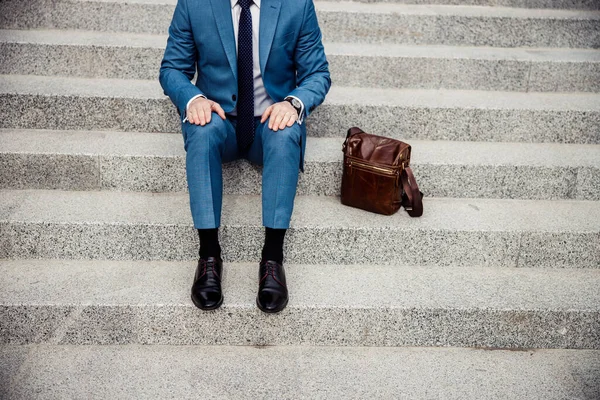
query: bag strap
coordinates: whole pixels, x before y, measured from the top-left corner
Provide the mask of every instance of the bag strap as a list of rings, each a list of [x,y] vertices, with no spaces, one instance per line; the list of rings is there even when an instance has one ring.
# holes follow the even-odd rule
[[[353,127],[349,129],[347,133],[346,139],[356,134],[360,133],[364,133],[365,132],[361,129],[357,127]]]
[[[402,171],[401,178],[403,189],[406,196],[402,196],[402,205],[411,217],[418,217],[422,216],[423,212],[422,193],[420,192],[415,178],[410,167],[405,167]]]

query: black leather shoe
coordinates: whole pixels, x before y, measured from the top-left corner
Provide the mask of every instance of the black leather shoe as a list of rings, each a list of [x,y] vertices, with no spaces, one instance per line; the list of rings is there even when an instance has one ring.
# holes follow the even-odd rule
[[[274,261],[263,260],[260,264],[259,269],[259,289],[256,301],[258,308],[264,312],[269,313],[275,313],[284,309],[288,302],[288,293],[283,265]]]
[[[223,297],[221,287],[221,279],[223,267],[221,258],[210,257],[206,259],[200,258],[191,291],[191,298],[194,304],[199,308],[203,310],[213,310],[219,308],[223,302]]]

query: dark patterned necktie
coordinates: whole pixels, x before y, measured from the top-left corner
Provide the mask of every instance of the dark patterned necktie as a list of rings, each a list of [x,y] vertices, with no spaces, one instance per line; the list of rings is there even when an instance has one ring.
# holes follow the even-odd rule
[[[250,6],[254,2],[251,0],[239,0],[238,2],[241,7],[241,12],[239,21],[238,40],[238,57],[237,61],[238,73],[238,88],[237,121],[236,132],[238,149],[245,152],[254,140],[254,93],[253,70],[253,50],[252,27],[252,19],[250,11]]]

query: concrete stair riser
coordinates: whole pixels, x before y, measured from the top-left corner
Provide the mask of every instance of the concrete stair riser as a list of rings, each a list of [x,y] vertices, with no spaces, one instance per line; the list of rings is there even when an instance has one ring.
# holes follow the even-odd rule
[[[529,8],[533,9],[537,8],[548,9],[573,9],[596,10],[600,10],[600,4],[594,0],[352,0],[364,3],[390,3],[434,5],[432,4],[447,5],[456,5],[463,6],[467,5],[482,6],[512,7],[521,8]],[[331,1],[348,1],[346,0],[328,0]]]
[[[208,313],[200,311],[188,302],[190,282],[196,263],[146,263],[71,261],[9,261],[0,263],[2,286],[10,285],[14,293],[11,297],[3,296],[0,308],[0,317],[9,324],[0,337],[2,343],[18,344],[35,343],[74,345],[120,344],[205,345],[315,345],[370,346],[444,346],[510,348],[600,348],[598,298],[594,293],[600,276],[597,270],[580,271],[521,269],[517,271],[475,268],[455,269],[366,265],[362,266],[310,266],[289,264],[287,269],[291,295],[289,307],[278,315],[265,315],[256,308],[257,264],[226,264],[224,280],[225,303],[220,310]],[[137,291],[137,287],[153,287],[152,293]]]
[[[117,190],[126,191],[175,192],[186,191],[185,156],[180,135],[116,132],[0,130],[0,164],[4,172],[0,177],[0,188],[9,189]],[[518,144],[469,142],[411,141],[413,148],[411,164],[426,197],[562,199],[600,200],[600,145]],[[300,175],[298,194],[336,196],[340,194],[342,167],[341,138],[308,138],[304,174]],[[224,194],[261,194],[261,168],[244,161],[238,161],[224,166]]]
[[[589,11],[536,10],[470,7],[426,6],[380,3],[376,4],[317,2],[316,6],[324,38],[329,41],[423,44],[468,45],[506,47],[580,47],[600,48],[600,13]],[[49,3],[42,0],[29,2],[7,1],[0,4],[0,27],[6,29],[72,29],[153,33],[166,33],[173,13],[174,4],[152,4],[116,2],[102,2],[56,1]]]
[[[364,5],[365,14],[355,14],[343,9],[323,11],[319,13],[323,35],[326,40],[357,43],[396,43],[422,45],[454,45],[508,47],[563,47],[600,48],[600,13],[594,14],[592,18],[574,19],[551,18],[536,18],[538,14],[534,11],[527,15],[518,16],[480,15],[448,15],[443,13],[430,15],[399,14],[392,8],[387,12],[378,13],[367,11],[368,5]]]
[[[288,262],[315,264],[323,263],[356,264],[366,263],[464,266],[475,265],[514,267],[559,267],[600,268],[600,229],[595,222],[600,207],[594,202],[566,202],[558,212],[554,201],[493,200],[479,199],[426,199],[424,218],[412,219],[402,211],[389,218],[340,205],[338,198],[301,196],[296,199],[294,217],[288,234],[285,253]],[[101,192],[4,191],[4,211],[0,219],[0,258],[27,258],[153,260],[189,260],[197,257],[197,235],[191,225],[187,195]],[[225,196],[220,234],[226,261],[258,260],[264,237],[261,215],[260,196]]]
[[[482,53],[474,48],[472,52],[455,48],[458,55],[450,56],[451,49],[436,50],[432,48],[429,55],[416,55],[415,49],[399,50],[395,56],[368,55],[346,54],[350,51],[338,51],[336,45],[326,46],[333,81],[336,85],[345,86],[400,88],[523,91],[538,92],[553,91],[564,92],[569,91],[600,92],[600,52],[581,51],[570,54],[562,50],[556,53],[556,58],[548,57],[546,52],[540,52],[539,58],[524,55],[520,49],[516,52],[506,49],[496,52],[489,50]],[[30,74],[48,76],[71,76],[95,78],[144,79],[148,80],[157,79],[159,67],[164,48],[164,42],[158,48],[146,47],[110,46],[98,44],[54,44],[36,43],[34,38],[28,43],[9,41],[0,44],[0,51],[4,56],[0,62],[0,74]],[[126,43],[128,37],[124,36],[121,43]]]
[[[154,192],[176,192],[187,191],[184,157],[112,157],[52,155],[0,154],[0,164],[4,167],[5,175],[0,178],[0,189],[110,190]],[[556,167],[550,168],[530,166],[449,165],[415,164],[412,168],[425,195],[430,197],[539,199],[567,199],[600,200],[597,184],[600,178],[600,169],[580,167]],[[339,196],[342,170],[342,162],[315,162],[306,161],[305,173],[300,176],[297,195],[312,195]],[[242,161],[224,165],[224,194],[246,194],[255,195],[261,193],[261,168]]]
[[[351,311],[338,307],[331,309],[309,308],[299,311],[292,307],[283,315],[268,320],[254,306],[238,307],[223,306],[219,312],[205,315],[192,305],[183,302],[176,306],[161,305],[159,300],[156,304],[144,306],[115,306],[105,305],[78,307],[0,306],[0,317],[11,322],[6,328],[9,336],[4,338],[5,344],[53,343],[67,345],[117,344],[174,345],[256,345],[397,346],[431,347],[435,346],[511,348],[567,348],[600,349],[597,338],[587,336],[598,329],[599,312],[555,311],[469,311],[449,310],[355,309]],[[72,322],[61,341],[40,335],[46,332],[50,334],[66,321]],[[35,326],[37,338],[28,340],[22,338]],[[566,325],[573,328],[566,334],[557,332]],[[323,326],[324,319],[331,319],[332,325]],[[380,332],[378,337],[367,332]]]
[[[197,399],[197,387],[202,384],[202,394],[213,399],[254,399],[268,397],[303,399],[328,398],[360,399],[385,397],[418,399],[439,398],[450,400],[501,400],[512,398],[536,400],[562,400],[566,398],[592,400],[598,397],[598,377],[596,372],[600,367],[599,351],[589,350],[538,350],[510,351],[475,349],[370,348],[290,346],[281,347],[249,346],[78,346],[54,345],[0,346],[0,363],[6,366],[6,395],[13,400],[48,400],[59,394],[64,398],[86,398],[93,392],[96,399],[137,398],[158,398]]]
[[[317,137],[343,137],[349,127],[359,126],[367,131],[390,137],[407,139],[512,142],[546,142],[596,144],[600,143],[600,110],[521,109],[516,107],[496,108],[482,106],[477,108],[455,106],[395,105],[366,104],[350,100],[345,104],[328,102],[317,109],[306,122],[309,135]],[[0,128],[99,130],[146,132],[181,132],[181,124],[175,108],[168,99],[103,97],[21,94],[1,93],[0,98]],[[409,100],[410,94],[398,94]]]
[[[520,234],[515,232],[429,231],[382,231],[375,229],[361,229],[291,227],[288,242],[285,247],[286,261],[321,264],[325,259],[337,263],[390,263],[398,260],[429,265],[467,265],[478,263],[494,266],[514,267],[520,265],[538,267],[598,268],[600,233],[556,232],[527,232]],[[197,257],[198,249],[195,230],[188,226],[160,226],[125,224],[45,223],[0,222],[0,231],[3,235],[0,245],[0,255],[5,258],[111,259],[120,260],[189,260]],[[246,261],[259,258],[264,239],[263,226],[243,227],[222,224],[221,229],[221,244],[228,249],[224,256],[227,261]],[[381,247],[373,249],[373,243],[379,243]],[[319,246],[313,244],[321,241],[327,241]],[[256,207],[255,213],[260,214],[260,207]],[[522,252],[519,256],[519,244]]]

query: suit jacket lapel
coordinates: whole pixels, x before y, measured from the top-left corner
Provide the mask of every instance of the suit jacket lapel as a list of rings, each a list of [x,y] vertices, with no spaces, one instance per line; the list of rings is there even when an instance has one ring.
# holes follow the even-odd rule
[[[237,81],[237,57],[231,10],[231,6],[230,1],[222,0],[211,0],[212,9],[223,47],[227,56],[231,69],[233,72]]]
[[[280,0],[261,0],[260,21],[259,44],[259,55],[261,71],[264,75],[264,72],[276,29],[280,12]]]

